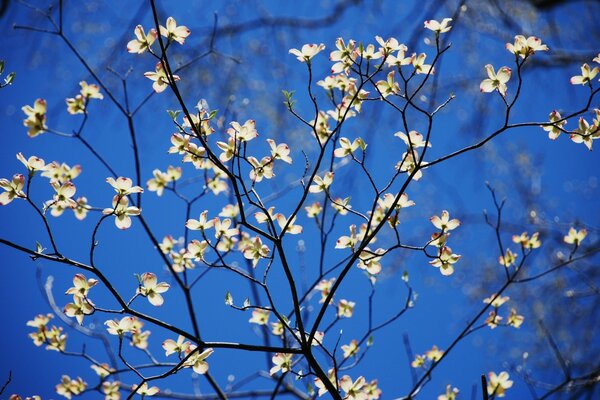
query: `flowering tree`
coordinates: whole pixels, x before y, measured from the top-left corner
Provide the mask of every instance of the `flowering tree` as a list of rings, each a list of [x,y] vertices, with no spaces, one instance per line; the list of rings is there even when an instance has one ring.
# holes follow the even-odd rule
[[[463,7],[451,17],[425,20],[419,33],[432,45],[426,53],[404,45],[400,36],[363,41],[340,37],[332,43],[308,43],[289,49],[289,61],[305,71],[304,90],[282,90],[288,124],[303,133],[302,140],[269,134],[259,115],[241,119],[209,107],[212,100],[185,95],[185,69],[174,61],[195,38],[186,21],[169,16],[150,0],[151,24],[135,26],[121,52],[146,68],[144,85],[151,93],[133,105],[129,73],[112,72],[120,84],[120,93],[107,84],[78,51],[65,30],[62,2],[56,14],[45,13],[52,28],[17,27],[54,35],[64,41],[89,76],[66,102],[66,110],[72,117],[61,130],[47,100],[39,97],[23,107],[25,132],[32,138],[55,136],[74,141],[86,151],[79,166],[59,161],[45,162],[41,153],[18,152],[21,171],[10,171],[1,181],[0,205],[36,215],[43,229],[36,233],[31,247],[3,234],[0,243],[40,262],[61,265],[68,275],[66,298],[56,297],[50,280],[43,288],[54,313],[41,313],[27,322],[34,345],[84,360],[90,371],[65,371],[55,391],[66,398],[86,395],[111,399],[157,396],[188,398],[286,397],[305,399],[323,396],[339,399],[417,398],[436,383],[437,373],[468,338],[482,330],[519,329],[528,322],[507,294],[513,287],[536,281],[591,258],[600,247],[586,244],[588,231],[575,223],[562,232],[562,255],[538,271],[533,260],[544,248],[540,232],[506,230],[501,216],[506,204],[489,185],[493,211],[484,215],[496,244],[484,252],[498,274],[476,308],[461,316],[462,327],[451,336],[413,351],[409,334],[402,339],[411,369],[403,387],[383,387],[378,380],[383,372],[365,365],[372,353],[398,347],[399,339],[377,340],[420,310],[413,275],[422,273],[452,281],[467,258],[461,236],[466,212],[435,203],[436,211],[421,219],[416,211],[425,197],[411,194],[442,166],[460,160],[509,132],[531,128],[561,144],[567,140],[591,150],[600,128],[600,111],[596,107],[600,54],[572,72],[571,88],[586,93],[572,110],[548,110],[547,120],[522,119],[518,112],[527,83],[524,76],[531,62],[551,50],[539,37],[518,34],[506,45],[502,63],[482,65],[480,75],[473,77],[480,101],[494,102],[496,125],[473,143],[445,148],[439,119],[446,120],[457,95],[435,95],[443,72],[440,64],[452,51],[449,40]],[[106,102],[126,121],[126,135],[103,152],[87,139],[97,107]],[[161,166],[144,159],[136,117],[170,119],[170,132],[161,132],[159,146],[170,154],[169,165]],[[572,371],[549,331],[547,335],[565,378],[542,388],[544,399],[565,388],[590,387],[599,370]],[[501,365],[481,372],[481,398],[504,397],[514,385],[513,373]],[[102,188],[89,200],[79,183],[86,159],[97,163]],[[57,228],[71,211],[89,233],[76,238]],[[380,128],[363,115],[376,108],[395,120],[390,130]],[[451,383],[430,389],[440,399],[456,399],[460,389]],[[395,276],[393,303],[381,297],[379,289],[386,276]],[[134,168],[116,167],[105,155],[113,150],[131,159]],[[101,345],[77,349],[70,345],[72,335],[99,340]],[[174,217],[160,202],[171,196],[180,210]],[[159,114],[145,107],[151,97],[167,112]],[[526,370],[520,370],[522,378],[534,387],[537,383]],[[79,251],[64,247],[65,240],[78,242]],[[176,379],[193,375],[191,387]],[[246,374],[245,378],[223,378],[231,372]],[[371,152],[383,143],[389,151]],[[209,48],[214,52],[215,26]],[[158,100],[168,96],[169,107]],[[245,366],[237,358],[249,357]],[[118,148],[127,139],[127,150]]]

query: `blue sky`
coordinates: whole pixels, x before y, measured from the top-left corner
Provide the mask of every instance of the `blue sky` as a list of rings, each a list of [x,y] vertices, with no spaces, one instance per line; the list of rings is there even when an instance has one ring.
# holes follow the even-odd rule
[[[377,379],[386,399],[400,396],[412,387],[410,369],[402,337],[408,335],[413,353],[423,353],[435,344],[443,350],[481,307],[481,300],[504,282],[493,231],[484,224],[482,210],[494,211],[486,181],[507,199],[505,243],[521,231],[545,229],[547,244],[532,258],[531,269],[546,267],[552,253],[569,249],[554,239],[574,222],[589,229],[591,243],[597,241],[598,155],[562,136],[551,142],[542,128],[534,127],[508,131],[481,149],[424,171],[424,179],[409,186],[408,194],[418,205],[403,212],[401,233],[406,241],[422,245],[433,231],[428,218],[446,209],[464,222],[451,238],[451,247],[462,256],[454,275],[445,278],[420,255],[400,253],[385,260],[375,299],[376,319],[381,320],[402,307],[407,293],[400,274],[408,270],[417,299],[414,310],[374,336],[374,346],[351,375]],[[298,112],[310,119],[311,108],[306,91],[307,68],[287,52],[306,43],[324,43],[328,48],[313,60],[315,80],[325,78],[331,65],[326,58],[338,36],[374,43],[374,36],[393,37],[432,58],[431,33],[422,29],[422,20],[453,15],[452,3],[438,9],[388,3],[376,6],[363,3],[341,9],[332,21],[307,28],[278,26],[250,29],[234,36],[217,35],[216,54],[204,57],[180,73],[182,91],[190,109],[202,97],[224,117],[222,136],[229,122],[255,118],[260,136],[254,148],[259,156],[267,153],[266,137],[290,144],[294,166],[276,169],[277,179],[257,186],[262,196],[283,192],[272,204],[289,213],[301,188],[284,189],[302,175],[304,150],[309,158],[317,151],[308,131],[284,109],[281,90],[294,90]],[[12,28],[13,23],[49,28],[47,22],[24,7],[13,3],[0,21],[6,69],[18,72],[15,84],[0,91],[0,116],[4,138],[0,151],[0,178],[25,172],[15,157],[16,152],[83,166],[83,174],[73,182],[94,207],[109,207],[113,191],[104,180],[111,174],[76,140],[45,134],[33,139],[27,137],[20,108],[40,97],[48,100],[48,125],[65,133],[77,129],[82,117],[67,115],[63,100],[77,93],[79,80],[94,81],[58,37]],[[457,96],[435,119],[430,154],[431,160],[480,140],[501,123],[503,104],[498,94],[479,94],[479,82],[485,78],[484,64],[512,65],[514,57],[503,47],[517,33],[539,35],[554,51],[569,54],[595,54],[586,42],[574,47],[571,38],[585,30],[586,19],[570,32],[553,32],[550,23],[556,14],[575,15],[573,5],[527,17],[515,16],[523,31],[515,32],[495,26],[476,14],[490,11],[476,3],[461,16],[451,34],[452,47],[437,70],[437,103],[453,93]],[[53,293],[60,308],[71,300],[62,294],[71,284],[74,269],[42,260],[32,262],[27,255],[1,246],[4,288],[2,292],[4,356],[0,357],[0,383],[12,370],[13,379],[7,391],[58,399],[53,389],[63,373],[97,382],[87,361],[42,350],[31,343],[25,323],[35,315],[52,311],[35,279],[53,277]],[[151,93],[150,82],[141,75],[155,64],[150,57],[127,54],[124,44],[133,37],[134,24],[151,25],[150,12],[144,7],[131,11],[127,6],[101,1],[82,6],[69,4],[64,16],[67,36],[121,102],[124,98],[119,81],[105,68],[109,66],[123,75],[131,67],[128,99],[133,109]],[[549,325],[560,324],[561,319],[524,302],[531,300],[522,289],[507,292],[526,318],[522,329],[483,329],[467,337],[439,367],[421,397],[434,398],[452,383],[468,399],[482,372],[508,370],[520,363],[523,352],[535,347],[532,357],[554,361],[534,321],[540,318],[557,319]],[[142,311],[189,329],[183,299],[135,217],[130,230],[118,231],[110,219],[99,228],[97,262],[119,290],[132,296],[136,286],[134,274],[152,271],[172,285],[160,310],[139,299],[134,303]],[[276,2],[249,2],[236,8],[216,2],[199,8],[178,3],[163,5],[162,17],[170,15],[193,31],[184,48],[174,48],[174,62],[183,62],[206,51],[216,10],[220,28],[267,15],[314,20],[332,13],[333,1],[287,5]],[[577,63],[560,65],[548,54],[535,54],[540,63],[524,70],[524,87],[511,122],[544,121],[553,108],[565,113],[581,108],[587,98],[587,88],[570,86],[568,79],[580,71]],[[229,290],[238,304],[251,293],[246,282],[222,271],[211,271],[200,281],[193,296],[206,340],[261,343],[260,332],[248,324],[249,315],[225,307],[223,297]],[[175,97],[167,93],[151,96],[134,118],[141,163],[142,184],[152,177],[152,169],[181,164],[178,157],[166,153],[175,129],[165,110],[178,108]],[[402,129],[397,115],[371,101],[359,118],[349,121],[342,135],[365,138],[369,145],[367,163],[382,183],[404,150],[393,134]],[[108,99],[92,103],[84,137],[121,176],[135,176],[127,122]],[[40,220],[23,200],[0,208],[0,237],[33,249],[36,241],[49,246]],[[184,235],[185,209],[169,192],[162,197],[146,191],[141,211],[157,237]],[[338,297],[357,301],[357,315],[334,326],[325,343],[333,348],[339,332],[341,345],[364,332],[369,284],[360,270],[353,268]],[[63,253],[75,259],[87,260],[91,232],[101,215],[93,213],[81,223],[68,211],[59,218],[48,217]],[[258,369],[270,369],[263,355],[221,350],[210,357],[210,370],[223,387],[231,375],[234,382]],[[316,238],[312,220],[301,217],[306,233],[299,238],[288,236],[285,243],[298,281],[312,282],[317,272]],[[357,208],[368,200],[363,178],[346,165],[335,171],[340,194],[348,192]],[[65,326],[70,351],[79,351],[85,341],[89,353],[106,362],[105,353],[99,344]],[[282,271],[274,267],[269,281],[284,310],[290,305]],[[224,195],[200,201],[191,208],[194,219],[206,208],[214,216],[228,202]],[[186,370],[158,387],[191,392],[191,376]],[[39,206],[51,192],[43,178],[35,177],[31,196]],[[561,273],[531,284],[533,293],[559,277],[578,291],[582,282]],[[149,339],[158,358],[164,359],[159,343],[171,336],[156,329]],[[526,385],[511,371],[515,384],[508,398],[529,396]],[[93,300],[107,308],[117,307],[100,286]],[[97,313],[85,320],[101,333],[107,316]],[[549,383],[561,381],[558,365],[540,373]],[[591,323],[568,331],[571,344],[595,325]],[[336,223],[330,241],[346,233],[350,219]],[[332,264],[341,258],[341,251],[330,249],[325,263]],[[193,181],[182,191],[192,197],[198,190]],[[131,360],[144,361],[144,355],[127,348]],[[320,104],[327,108],[325,93],[315,86]],[[184,178],[196,176],[195,170],[184,167]],[[416,129],[424,129],[417,117],[410,121]],[[515,93],[514,80],[509,85],[509,98]],[[307,253],[297,252],[300,238]],[[556,304],[567,304],[558,291]],[[199,380],[202,390],[209,391],[205,380]],[[306,307],[317,307],[317,295]],[[577,122],[574,118],[566,128],[575,129]],[[266,387],[259,381],[249,388]],[[426,106],[429,97],[417,99]]]

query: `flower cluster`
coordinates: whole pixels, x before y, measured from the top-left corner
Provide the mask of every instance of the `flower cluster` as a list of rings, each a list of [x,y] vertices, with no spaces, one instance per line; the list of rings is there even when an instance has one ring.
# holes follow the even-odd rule
[[[423,354],[419,355],[419,354],[415,356],[415,359],[411,363],[412,368],[428,368],[430,364],[438,362],[442,357],[444,355],[444,351],[439,349],[435,344],[432,348]]]
[[[46,123],[46,119],[47,105],[45,99],[37,99],[34,103],[33,107],[27,105],[22,107],[22,111],[26,114],[26,118],[22,124],[28,128],[28,136],[33,138],[44,132],[48,130]]]
[[[93,84],[89,84],[84,81],[80,81],[80,93],[73,98],[66,98],[67,112],[72,115],[86,112],[87,104],[90,99],[103,99],[103,96],[100,92],[98,85]]]
[[[344,393],[344,399],[351,400],[375,400],[380,399],[382,393],[378,386],[377,380],[373,380],[369,382],[362,376],[359,376],[355,381],[348,375],[344,375],[338,381],[337,385]],[[315,378],[315,385],[318,390],[318,397],[322,396],[328,392],[323,382],[319,378]],[[330,370],[328,374],[328,378],[333,384],[335,381],[335,370]]]
[[[102,211],[103,215],[115,215],[115,224],[118,228],[123,230],[129,228],[132,222],[130,216],[135,216],[140,215],[141,211],[138,207],[133,206],[129,206],[129,200],[127,196],[133,193],[140,193],[144,190],[138,186],[133,186],[131,178],[119,177],[116,179],[110,177],[105,180],[114,188],[117,193],[113,198],[111,208],[106,208]]]
[[[82,274],[76,274],[73,279],[73,287],[69,288],[65,293],[73,295],[73,302],[66,305],[63,311],[67,316],[76,318],[77,321],[81,326],[85,315],[91,315],[94,311],[94,305],[88,296],[89,290],[99,282],[95,279],[88,279]]]
[[[511,308],[509,314],[506,318],[506,322],[503,324],[500,322],[504,319],[498,312],[500,307],[509,300],[509,296],[500,296],[493,294],[482,301],[486,304],[490,304],[493,308],[489,313],[485,321],[486,325],[493,329],[499,326],[507,326],[519,329],[524,321],[524,317],[518,314],[516,308]]]
[[[81,394],[87,388],[87,384],[82,378],[78,377],[75,379],[71,379],[68,375],[63,375],[59,384],[56,385],[56,393],[68,399],[72,399],[72,397]]]
[[[440,216],[435,215],[430,218],[430,222],[440,231],[433,234],[429,243],[431,245],[438,247],[438,253],[436,258],[429,262],[433,266],[440,269],[441,274],[446,276],[451,275],[454,271],[454,264],[459,260],[461,256],[453,253],[451,248],[445,245],[450,234],[449,231],[453,230],[460,225],[460,221],[457,219],[450,219],[449,212],[445,210],[443,210]]]
[[[53,314],[39,314],[34,319],[27,322],[25,325],[36,328],[36,332],[29,333],[29,337],[33,340],[33,343],[38,347],[46,343],[46,350],[65,351],[67,335],[62,332],[62,328],[56,326],[48,327],[49,320],[53,318]]]

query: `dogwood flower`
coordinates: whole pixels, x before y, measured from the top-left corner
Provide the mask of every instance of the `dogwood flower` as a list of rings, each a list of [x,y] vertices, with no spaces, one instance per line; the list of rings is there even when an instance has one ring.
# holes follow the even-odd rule
[[[89,367],[101,378],[103,378],[116,371],[112,368],[106,363],[101,363],[103,364],[93,364]]]
[[[273,171],[273,159],[270,157],[264,157],[259,161],[255,157],[251,156],[246,158],[253,168],[249,174],[250,179],[254,182],[261,182],[263,178],[270,179],[275,175]]]
[[[140,215],[141,211],[140,209],[134,206],[129,206],[129,201],[127,197],[120,197],[120,195],[115,195],[112,202],[112,208],[106,208],[101,212],[105,215],[115,215],[115,225],[120,229],[124,230],[130,227],[132,222],[130,217],[131,215],[135,216]]]
[[[347,197],[343,199],[338,197],[337,197],[332,200],[331,205],[336,211],[336,213],[340,214],[341,215],[347,215],[350,209],[352,209],[352,205],[350,203],[350,197]]]
[[[331,51],[329,60],[334,63],[330,72],[336,74],[344,71],[347,75],[357,56],[356,48],[356,44],[354,40],[349,40],[347,46],[342,38],[337,38],[335,44],[337,50]]]
[[[357,340],[353,340],[347,345],[342,345],[341,348],[343,352],[343,357],[346,358],[352,357],[357,355],[359,351],[358,341]]]
[[[519,328],[522,324],[524,320],[524,316],[520,315],[518,315],[516,310],[515,308],[511,308],[509,316],[508,315],[506,324],[515,328]]]
[[[163,172],[158,169],[154,169],[153,172],[154,178],[147,181],[147,186],[148,190],[156,192],[158,196],[162,196],[164,190],[170,182],[178,180],[181,176],[181,167],[177,167],[169,166],[167,172]]]
[[[137,25],[134,30],[134,32],[136,39],[129,41],[127,45],[127,51],[130,53],[134,53],[141,54],[150,49],[150,47],[154,42],[157,38],[157,31],[152,27],[146,36],[144,29],[141,25]]]
[[[202,352],[196,351],[196,348],[193,344],[188,351],[195,351],[195,352],[192,356],[190,356],[186,362],[185,366],[191,366],[194,372],[198,374],[205,374],[208,372],[209,366],[205,360],[215,351],[211,348],[206,349]]]
[[[435,32],[436,34],[445,33],[451,30],[452,28],[449,24],[452,20],[452,18],[444,18],[440,23],[436,20],[428,20],[424,22],[424,26],[425,28]]]
[[[284,143],[277,144],[274,140],[270,139],[266,139],[270,147],[271,153],[271,157],[274,159],[278,159],[289,164],[292,164],[292,159],[289,155],[290,153],[290,149],[288,145]]]
[[[460,221],[457,219],[450,219],[448,210],[443,210],[439,218],[436,214],[430,218],[430,222],[438,229],[442,231],[449,231],[455,229],[460,225]]]
[[[424,355],[416,355],[415,359],[411,362],[411,366],[414,368],[425,367],[426,359]]]
[[[305,210],[309,218],[315,218],[319,215],[322,210],[322,206],[319,202],[315,202],[310,205],[305,207]]]
[[[534,54],[537,51],[547,51],[548,49],[547,45],[543,44],[540,38],[533,36],[526,38],[522,35],[516,35],[515,37],[514,44],[508,43],[506,45],[506,49],[517,56],[524,58]]]
[[[6,205],[10,203],[15,198],[26,198],[26,194],[22,190],[24,186],[25,180],[24,176],[21,174],[15,174],[10,182],[4,178],[0,179],[0,187],[5,191],[0,194],[0,205]]]
[[[102,382],[102,393],[105,395],[104,400],[120,400],[121,396],[119,392],[120,387],[120,383],[116,381],[111,382],[107,381],[103,381],[105,382]]]
[[[33,107],[27,105],[22,107],[22,111],[26,114],[27,118],[23,121],[23,125],[29,128],[28,132],[28,136],[33,138],[46,131],[47,131],[48,127],[46,125],[46,117],[47,107],[45,99],[37,99],[34,103]]]
[[[585,229],[577,230],[572,227],[568,230],[568,234],[563,237],[563,241],[568,244],[572,244],[576,246],[579,246],[580,244],[587,235],[587,230]]]
[[[452,253],[451,248],[445,246],[438,249],[438,256],[433,260],[429,262],[433,267],[440,268],[441,274],[445,276],[451,275],[455,271],[453,266],[462,256]]]
[[[162,344],[162,346],[165,351],[165,355],[168,356],[175,353],[179,354],[186,353],[189,351],[191,344],[189,341],[185,341],[185,338],[179,334],[177,341],[170,339],[166,339]]]
[[[305,62],[310,63],[311,59],[317,54],[325,48],[325,44],[306,44],[302,46],[301,50],[295,49],[290,49],[288,53],[295,55],[300,62]]]
[[[366,146],[360,137],[351,142],[348,138],[342,137],[339,140],[340,147],[334,150],[334,157],[342,158],[353,154],[354,151],[360,147]]]
[[[287,225],[285,232],[293,235],[302,233],[303,227],[300,225],[295,224],[296,218],[295,216],[290,219],[286,218],[282,213],[278,213],[275,215],[275,219],[280,228],[283,230],[286,225]]]
[[[205,240],[199,241],[195,239],[189,243],[187,247],[187,251],[185,255],[187,258],[191,258],[196,261],[200,261],[204,260],[204,255],[208,246],[209,242]]]
[[[100,89],[98,85],[94,84],[89,84],[85,81],[80,81],[80,88],[81,86],[80,92],[81,96],[82,96],[87,99],[98,99],[100,100],[104,98],[102,94],[100,93]]]
[[[254,309],[252,312],[252,316],[249,320],[250,323],[254,323],[258,325],[267,325],[270,314],[270,310],[258,309]]]
[[[136,322],[136,318],[129,316],[131,317],[124,317],[120,320],[114,319],[116,320],[109,320],[104,323],[107,327],[108,334],[122,336],[126,333],[134,333],[138,331],[135,327]]]
[[[54,183],[62,183],[74,180],[77,177],[82,173],[82,169],[80,165],[76,165],[71,167],[65,163],[60,164],[54,160],[52,163],[46,165],[47,168],[42,172],[41,176],[45,177],[49,179],[51,184]]]
[[[496,74],[493,67],[490,63],[485,66],[488,75],[488,79],[483,80],[480,85],[480,91],[487,93],[497,90],[503,97],[506,96],[507,88],[506,84],[509,80],[511,75],[511,69],[505,66],[500,68]]]
[[[437,399],[438,400],[456,400],[457,396],[459,392],[459,389],[455,387],[453,389],[451,385],[447,385],[446,389],[445,394],[439,395]]]
[[[413,178],[416,181],[420,180],[423,177],[422,170],[427,163],[423,161],[419,163],[415,160],[415,155],[413,151],[403,153],[401,161],[398,162],[395,168],[401,172],[406,172],[407,174],[411,174],[416,170],[419,164],[421,168],[414,173]]]
[[[492,396],[493,395],[499,397],[504,397],[506,390],[512,387],[513,381],[509,380],[509,375],[506,371],[502,371],[499,375],[494,372],[488,372],[488,384],[487,389],[488,395]]]
[[[80,326],[83,324],[83,320],[85,315],[91,315],[94,311],[93,303],[89,299],[77,296],[73,296],[74,303],[68,303],[64,308],[63,312],[69,317],[75,317]]]
[[[414,68],[416,74],[434,74],[435,70],[430,64],[425,64],[426,53],[420,53],[417,57],[415,52],[411,57],[411,63]]]
[[[92,207],[88,205],[87,198],[85,197],[78,197],[75,201],[75,205],[72,209],[76,218],[79,220],[84,220],[87,215],[87,214],[91,208]]]
[[[571,84],[575,85],[579,84],[584,85],[592,81],[599,72],[600,68],[596,67],[592,68],[585,62],[581,67],[581,75],[578,75],[571,77],[570,82]]]
[[[541,242],[539,239],[539,232],[534,232],[530,238],[526,231],[520,235],[513,235],[512,240],[515,243],[519,243],[524,248],[529,249],[533,249],[541,247]]]
[[[433,362],[435,362],[439,361],[442,357],[444,353],[444,351],[443,350],[439,350],[437,346],[434,345],[431,349],[426,352],[425,355],[427,359]]]
[[[217,239],[223,237],[229,238],[238,234],[239,230],[236,228],[230,228],[231,224],[232,224],[232,220],[228,218],[221,220],[219,218],[215,218],[214,221],[215,232],[215,236]]]
[[[35,316],[33,320],[27,321],[26,326],[28,326],[36,328],[39,330],[45,330],[46,326],[49,322],[54,316],[54,315],[49,313],[47,314],[39,314]]]
[[[500,264],[508,268],[513,265],[515,265],[516,260],[518,256],[518,254],[514,253],[508,248],[507,249],[505,255],[501,255],[498,260]]]
[[[159,29],[161,35],[165,37],[170,41],[175,41],[182,45],[184,44],[186,38],[190,35],[191,31],[185,26],[177,26],[175,19],[172,17],[168,17],[166,23],[166,27],[160,26]]]
[[[344,399],[353,400],[366,400],[367,398],[362,389],[366,382],[364,377],[361,376],[354,381],[353,382],[351,377],[345,374],[340,380],[339,385],[341,389],[346,393]]]
[[[144,190],[139,186],[132,186],[132,179],[123,177],[119,177],[115,180],[113,177],[108,177],[105,181],[113,187],[119,196],[125,196],[134,193],[140,193]]]
[[[92,278],[88,279],[82,274],[76,274],[73,278],[73,287],[69,288],[64,294],[70,294],[75,297],[79,297],[83,298],[88,296],[89,290],[98,283],[98,280]]]
[[[156,306],[160,306],[163,304],[164,300],[161,294],[166,292],[169,289],[170,285],[165,282],[157,283],[157,278],[155,274],[147,272],[141,275],[142,286],[138,288],[138,293],[148,298],[148,300],[152,305]]]
[[[382,97],[385,98],[391,95],[396,95],[400,93],[400,87],[398,83],[394,80],[395,74],[394,69],[387,74],[386,80],[381,80],[376,82],[376,86]]]
[[[337,312],[337,316],[340,317],[351,318],[353,314],[354,308],[356,304],[355,302],[350,301],[343,299],[341,299],[338,303]]]
[[[160,392],[159,388],[155,386],[151,387],[148,387],[148,385],[145,381],[141,386],[134,385],[132,386],[132,390],[136,393],[142,396],[142,398],[145,396],[153,396],[156,394]]]
[[[493,310],[488,313],[488,316],[484,322],[487,325],[492,329],[494,329],[499,326],[501,321],[504,318],[497,314],[498,313],[496,309]]]
[[[398,45],[398,50],[395,56],[393,55],[389,55],[386,60],[386,66],[391,67],[397,66],[396,67],[404,66],[408,65],[412,63],[412,57],[406,57],[406,53],[409,49],[403,44]]]
[[[364,59],[368,60],[377,59],[381,58],[383,55],[379,50],[375,51],[375,46],[372,44],[367,45],[366,48],[360,43],[359,48],[360,56]]]
[[[330,292],[334,282],[335,282],[335,278],[328,279],[330,280],[325,279],[321,280],[316,286],[315,284],[314,290],[320,291],[321,293],[321,298],[319,302],[320,303],[324,303]]]
[[[276,353],[272,358],[274,365],[270,370],[269,373],[271,376],[278,372],[285,373],[291,370],[292,366],[292,354]]]
[[[318,193],[322,191],[327,191],[329,187],[333,182],[334,174],[333,172],[327,172],[322,179],[316,174],[313,180],[313,184],[309,188],[309,192],[314,193]]]
[[[549,115],[549,121],[552,125],[541,126],[543,130],[548,131],[548,136],[551,140],[555,140],[559,137],[562,132],[562,128],[567,122],[566,120],[562,120],[562,116],[558,111],[554,110]]]
[[[363,392],[366,396],[367,400],[377,400],[381,398],[382,393],[381,389],[378,388],[378,384],[377,380],[373,380],[370,382],[365,384],[362,389]]]
[[[209,229],[213,227],[216,219],[207,220],[208,211],[206,210],[200,214],[199,220],[192,219],[188,219],[185,225],[187,229],[194,230],[199,230],[203,231]]]
[[[72,115],[83,113],[84,113],[85,109],[85,102],[83,96],[79,95],[76,95],[75,98],[67,98],[66,100],[67,108],[67,112]]]
[[[318,390],[318,396],[320,397],[329,392],[325,385],[319,378],[315,378],[314,381],[315,385]],[[335,382],[336,380],[336,376],[335,371],[332,367],[328,372],[327,376],[329,380],[333,385],[334,387],[336,386]]]
[[[154,82],[152,86],[154,91],[157,93],[163,92],[171,83],[169,78],[163,66],[162,62],[159,61],[156,65],[154,72],[150,71],[144,73],[144,76]],[[172,81],[179,81],[180,77],[177,75],[172,75]]]
[[[413,148],[414,149],[423,147],[428,146],[426,147],[431,147],[431,142],[425,140],[422,134],[414,130],[411,130],[408,135],[400,131],[395,133],[394,136],[399,137],[406,145],[409,149]]]
[[[244,246],[243,251],[242,249],[243,254],[246,259],[252,260],[253,267],[255,268],[260,258],[264,258],[268,257],[270,250],[268,246],[263,244],[260,237],[256,236],[248,245]]]
[[[38,171],[45,171],[47,167],[46,166],[44,160],[40,158],[35,156],[30,156],[27,160],[20,151],[15,157],[28,169],[31,175]]]
[[[259,136],[259,135],[256,129],[256,124],[255,120],[248,120],[242,125],[235,121],[230,122],[230,128],[226,131],[229,136],[235,139],[240,141],[245,142],[249,141]]]
[[[375,38],[378,43],[381,47],[380,47],[379,51],[382,55],[386,56],[390,54],[395,51],[399,50],[403,45],[399,43],[397,39],[392,37],[384,41],[383,37],[377,36]]]
[[[570,135],[570,139],[575,143],[583,143],[590,151],[592,150],[593,140],[600,138],[600,126],[596,126],[596,124],[590,125],[587,120],[580,116],[579,121],[578,128],[572,131]]]
[[[491,304],[493,308],[498,308],[505,303],[510,299],[509,296],[497,296],[496,298],[496,294],[492,294],[491,296],[483,300],[483,302],[487,304]]]

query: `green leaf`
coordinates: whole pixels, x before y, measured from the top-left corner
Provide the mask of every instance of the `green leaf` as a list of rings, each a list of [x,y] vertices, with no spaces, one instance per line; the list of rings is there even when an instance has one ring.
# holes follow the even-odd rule
[[[233,299],[229,291],[227,291],[225,297],[225,304],[229,306],[232,306],[233,304]]]
[[[374,341],[373,336],[369,336],[369,337],[366,344],[368,347],[372,346]]]
[[[2,74],[4,70],[5,64],[4,60],[0,60],[0,74]]]
[[[167,112],[171,118],[171,119],[175,121],[177,119],[181,112],[180,110],[167,110]]]
[[[251,306],[250,301],[247,297],[244,301],[243,306],[245,308],[249,307]]]

